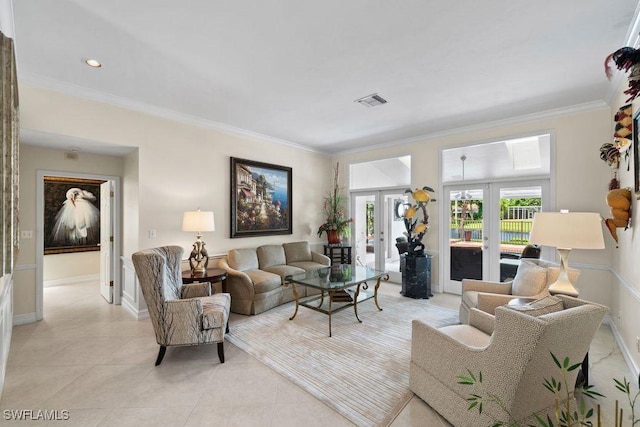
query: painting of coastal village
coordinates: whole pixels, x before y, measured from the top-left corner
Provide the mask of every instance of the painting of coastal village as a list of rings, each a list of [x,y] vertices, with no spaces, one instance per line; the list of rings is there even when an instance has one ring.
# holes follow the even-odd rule
[[[291,234],[291,168],[236,158],[231,158],[232,184],[231,216],[232,220],[231,229],[231,237],[240,237],[275,234]]]

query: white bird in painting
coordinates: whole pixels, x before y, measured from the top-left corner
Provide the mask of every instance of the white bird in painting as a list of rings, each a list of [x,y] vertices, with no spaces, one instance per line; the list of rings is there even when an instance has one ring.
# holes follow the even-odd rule
[[[100,213],[97,207],[91,202],[97,199],[91,192],[77,188],[70,188],[66,194],[66,199],[55,217],[55,223],[51,235],[52,243],[57,246],[69,246],[82,245],[93,242],[97,244],[99,240],[99,223]]]

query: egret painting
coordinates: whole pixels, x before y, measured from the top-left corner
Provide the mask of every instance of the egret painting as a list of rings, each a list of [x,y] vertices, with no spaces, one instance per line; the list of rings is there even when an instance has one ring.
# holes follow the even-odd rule
[[[99,250],[100,234],[100,184],[104,181],[75,178],[45,176],[44,184],[44,254],[51,254]]]

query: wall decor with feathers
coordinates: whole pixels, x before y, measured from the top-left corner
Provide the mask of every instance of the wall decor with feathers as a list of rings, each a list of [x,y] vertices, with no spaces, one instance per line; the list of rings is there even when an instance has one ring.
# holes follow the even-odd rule
[[[610,65],[612,60],[615,64],[617,69],[629,72],[628,79],[629,88],[624,93],[630,96],[629,97],[626,102],[630,102],[640,95],[640,49],[636,49],[631,47],[623,47],[608,55],[605,61],[605,72],[608,79],[611,79],[613,75],[613,71]]]

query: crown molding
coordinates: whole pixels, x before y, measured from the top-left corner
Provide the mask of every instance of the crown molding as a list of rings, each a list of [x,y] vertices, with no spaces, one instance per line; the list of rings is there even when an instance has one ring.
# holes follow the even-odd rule
[[[609,107],[609,104],[603,101],[596,101],[524,115],[458,128],[451,130],[420,135],[393,141],[357,148],[339,151],[320,150],[282,139],[190,115],[140,102],[53,79],[37,74],[27,72],[19,74],[19,81],[23,84],[56,91],[61,93],[136,111],[166,119],[216,130],[233,135],[246,137],[327,156],[339,156],[409,144],[417,142],[516,124],[524,122],[550,118]]]
[[[453,130],[425,134],[384,143],[332,153],[333,156],[338,156],[359,153],[372,150],[386,148],[431,140],[461,134],[507,126],[532,121],[552,118],[606,108],[610,107],[605,101],[594,101],[545,111],[536,113],[529,114],[463,127],[459,127]]]
[[[88,88],[49,78],[38,74],[27,72],[19,73],[19,80],[20,84],[48,89],[69,95],[115,106],[190,125],[194,125],[222,132],[236,136],[242,136],[267,142],[328,156],[327,152],[305,146],[297,143],[225,124],[218,122],[160,107]]]

